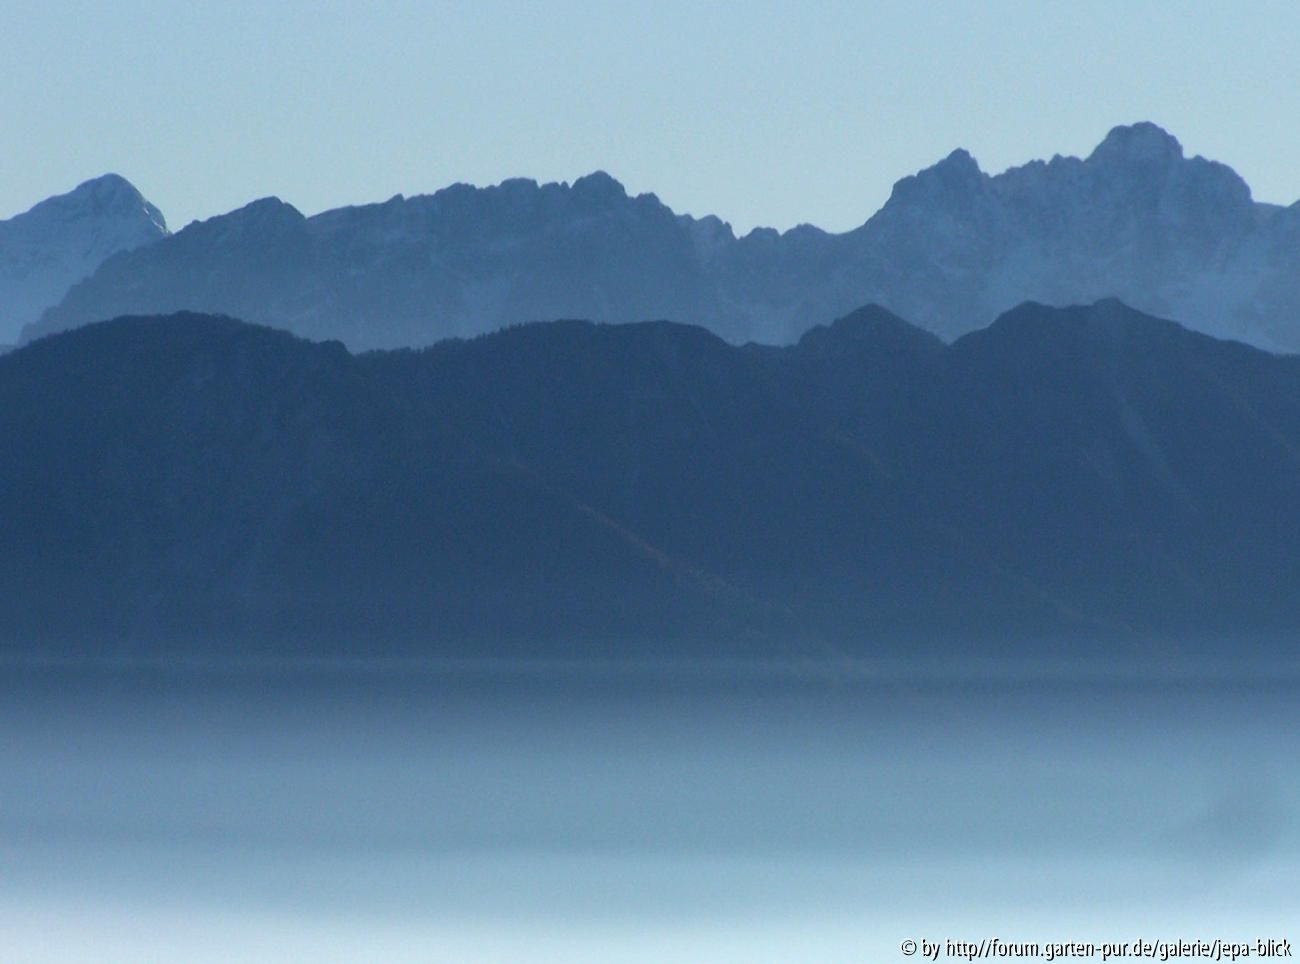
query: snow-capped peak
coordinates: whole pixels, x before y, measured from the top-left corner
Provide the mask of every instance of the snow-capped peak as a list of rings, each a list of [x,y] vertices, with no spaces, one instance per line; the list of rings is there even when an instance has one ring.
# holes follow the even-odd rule
[[[67,193],[43,200],[26,212],[0,222],[0,343],[14,341],[23,326],[37,319],[43,310],[58,302],[71,286],[87,277],[111,255],[159,240],[168,234],[164,216],[127,179],[112,173],[83,182]]]

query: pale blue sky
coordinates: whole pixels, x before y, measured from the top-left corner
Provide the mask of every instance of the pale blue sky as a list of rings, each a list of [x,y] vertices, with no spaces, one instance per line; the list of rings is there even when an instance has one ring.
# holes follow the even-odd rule
[[[1289,203],[1300,197],[1300,3],[1287,2],[864,2],[619,2],[332,3],[283,0],[0,2],[0,218],[109,169],[125,175],[162,209],[174,228],[273,193],[306,211],[432,191],[451,182],[493,183],[512,175],[566,181],[601,167],[633,191],[653,191],[678,211],[718,214],[743,231],[759,223],[784,228],[803,221],[840,231],[861,223],[886,199],[893,181],[963,146],[990,172],[1052,153],[1086,154],[1112,125],[1150,118],[1177,135],[1187,151],[1225,161],[1246,177],[1260,200]]]

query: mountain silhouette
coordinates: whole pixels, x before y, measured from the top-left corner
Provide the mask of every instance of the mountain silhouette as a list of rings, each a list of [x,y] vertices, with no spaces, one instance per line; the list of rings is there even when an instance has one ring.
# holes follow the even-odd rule
[[[659,321],[615,326],[573,321],[526,325],[426,349],[360,354],[219,316],[127,317],[44,338],[0,361],[0,637],[6,646],[138,653],[192,648],[285,653],[529,655],[1099,652],[1144,654],[1277,646],[1300,626],[1300,360],[1210,338],[1110,301],[1061,310],[1028,303],[949,345],[878,306],[858,310],[786,347],[736,346],[701,328]]]
[[[1052,157],[990,176],[963,149],[897,183],[883,208],[854,231],[834,235],[806,225],[782,233],[762,228],[738,238],[720,218],[677,215],[651,193],[633,197],[602,171],[563,185],[514,179],[487,189],[458,184],[433,194],[335,210],[309,217],[273,198],[188,227],[162,242],[113,259],[27,329],[27,339],[118,315],[186,310],[222,313],[363,349],[426,345],[446,337],[475,335],[519,322],[576,317],[611,323],[663,318],[704,326],[730,342],[794,343],[808,328],[843,316],[864,303],[878,303],[948,340],[980,328],[1023,301],[1062,306],[1116,297],[1146,312],[1178,319],[1194,329],[1276,351],[1300,351],[1300,204],[1286,208],[1254,202],[1247,184],[1228,166],[1185,154],[1176,139],[1152,123],[1115,127],[1088,158]]]
[[[47,199],[26,212],[0,222],[0,345],[16,342],[23,328],[35,322],[46,309],[58,303],[73,284],[87,278],[111,255],[145,245],[168,235],[163,215],[124,178],[110,174],[86,182],[65,194]]]

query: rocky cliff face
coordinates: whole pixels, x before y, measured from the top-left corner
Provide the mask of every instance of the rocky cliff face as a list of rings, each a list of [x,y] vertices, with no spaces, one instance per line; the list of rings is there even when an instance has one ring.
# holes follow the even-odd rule
[[[1154,125],[1144,123],[1113,130],[1088,158],[1056,157],[990,176],[963,150],[898,183],[886,205],[860,228],[836,236],[806,225],[781,233],[761,228],[739,239],[721,219],[677,216],[651,194],[631,198],[613,178],[599,172],[568,185],[516,180],[483,190],[459,184],[435,194],[328,212],[309,219],[273,198],[186,229],[163,243],[114,259],[27,330],[27,338],[128,312],[219,311],[360,348],[412,346],[532,320],[579,316],[612,322],[661,318],[702,325],[733,342],[791,343],[813,324],[829,321],[866,302],[883,304],[948,339],[983,326],[1025,299],[1058,306],[1112,297],[1211,333],[1275,350],[1300,351],[1300,209],[1256,204],[1243,180],[1223,164],[1184,155],[1178,141]]]
[[[16,342],[23,327],[36,321],[44,310],[58,303],[73,284],[89,276],[111,255],[144,246],[168,235],[163,215],[123,178],[110,174],[81,184],[71,192],[45,200],[28,211],[0,223],[0,344]]]

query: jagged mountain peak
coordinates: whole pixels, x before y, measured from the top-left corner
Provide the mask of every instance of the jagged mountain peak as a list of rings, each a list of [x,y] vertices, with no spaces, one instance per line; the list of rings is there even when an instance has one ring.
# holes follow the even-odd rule
[[[57,303],[73,285],[89,276],[111,255],[148,245],[169,235],[164,215],[127,180],[118,174],[108,174],[83,182],[69,192],[46,199],[8,220],[0,220],[0,345],[14,341],[23,327],[35,321],[43,311]]]
[[[288,217],[296,220],[303,219],[303,215],[292,205],[275,196],[267,196],[255,200],[232,212],[230,216],[237,217],[248,220],[263,218],[275,218]]]
[[[951,151],[943,160],[932,166],[929,170],[939,172],[943,172],[945,177],[971,179],[979,176],[982,172],[976,159],[965,149],[960,147]]]
[[[1293,242],[1296,219],[1252,202],[1248,187],[1230,168],[1198,156],[1186,157],[1178,140],[1154,123],[1114,127],[1087,158],[1058,156],[987,175],[968,150],[956,149],[937,163],[897,182],[889,201],[864,226],[838,235],[805,225],[783,232],[759,227],[738,238],[719,217],[677,215],[652,194],[630,195],[615,178],[599,170],[569,183],[514,178],[486,188],[460,183],[429,194],[324,212],[305,220],[290,206],[269,199],[208,223],[207,232],[224,231],[228,246],[191,245],[186,256],[163,262],[192,235],[116,263],[48,313],[27,337],[121,313],[139,313],[187,307],[227,312],[315,337],[342,339],[355,349],[427,344],[446,337],[471,335],[514,323],[568,316],[616,323],[661,317],[705,326],[732,342],[792,343],[811,327],[845,315],[858,305],[878,302],[949,340],[984,325],[1022,301],[1071,306],[1113,296],[1152,314],[1180,318],[1192,328],[1278,350],[1300,350],[1300,250]]]
[[[1168,165],[1184,159],[1183,148],[1178,139],[1153,122],[1145,121],[1127,125],[1113,127],[1088,158],[1089,163],[1133,163]]]
[[[573,192],[578,196],[595,201],[609,203],[620,201],[628,197],[626,190],[620,182],[603,170],[597,170],[575,180],[572,185]]]
[[[535,179],[521,176],[507,178],[495,184],[478,185],[467,182],[457,182],[427,195],[416,195],[408,198],[398,195],[397,199],[412,200],[427,199],[454,204],[469,201],[487,201],[491,200],[524,201],[542,194],[559,194],[576,196],[585,199],[612,203],[628,199],[629,195],[621,182],[603,170],[597,170],[569,182],[562,181],[541,183]]]
[[[126,178],[115,172],[109,172],[82,182],[67,194],[72,197],[119,198],[134,200],[143,200],[142,196],[136,187]]]
[[[274,196],[267,196],[253,201],[227,214],[191,224],[177,234],[177,238],[194,242],[201,240],[210,242],[218,238],[223,244],[268,242],[289,232],[300,232],[308,219],[294,206]]]
[[[972,155],[964,149],[958,148],[949,153],[944,159],[914,175],[903,178],[896,182],[887,206],[948,199],[955,197],[968,197],[978,192],[988,179]]]
[[[156,228],[158,235],[167,234],[165,218],[159,209],[149,202],[130,181],[116,173],[109,173],[82,182],[70,191],[43,200],[24,213],[4,223],[15,225],[25,223],[34,227],[48,221],[58,221],[82,217],[110,217],[144,219]]]

